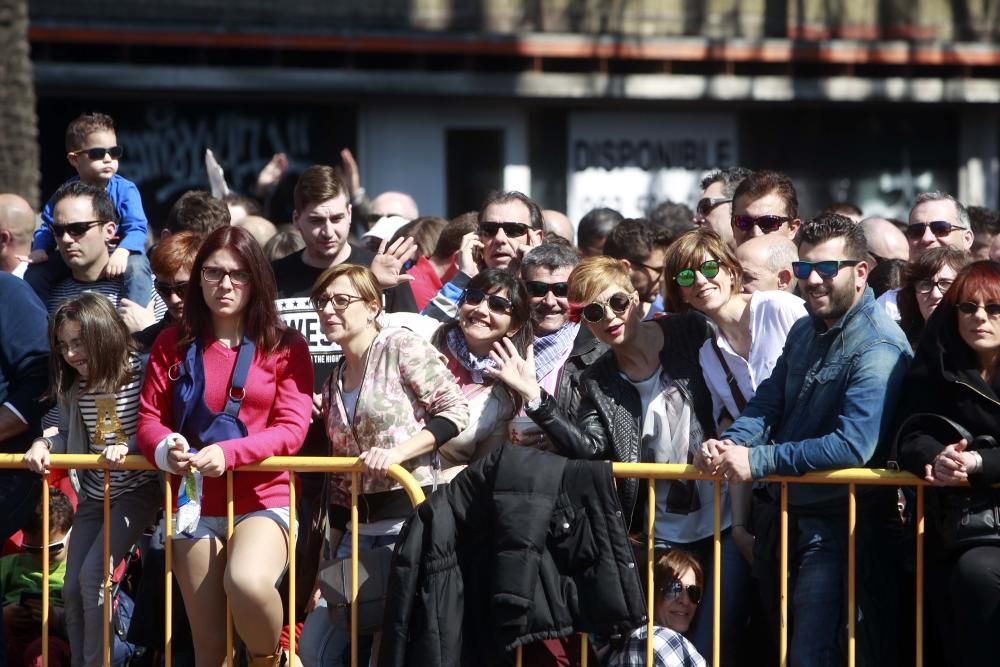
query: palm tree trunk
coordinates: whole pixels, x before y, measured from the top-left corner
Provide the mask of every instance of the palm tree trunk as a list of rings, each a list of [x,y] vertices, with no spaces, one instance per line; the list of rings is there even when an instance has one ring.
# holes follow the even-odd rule
[[[21,195],[37,209],[39,201],[39,157],[37,112],[28,38],[28,0],[0,0],[0,60],[0,151],[0,193],[15,193]]]

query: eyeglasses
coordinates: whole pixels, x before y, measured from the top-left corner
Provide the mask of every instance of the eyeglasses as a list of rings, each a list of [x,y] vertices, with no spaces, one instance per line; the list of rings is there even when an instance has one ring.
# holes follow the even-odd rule
[[[699,604],[702,595],[702,591],[700,587],[696,585],[689,585],[685,586],[680,580],[675,580],[667,586],[660,589],[661,591],[668,600],[675,600],[686,594],[691,603],[695,605]]]
[[[64,234],[68,233],[72,238],[77,239],[85,235],[90,228],[99,225],[103,224],[107,221],[95,220],[90,221],[84,221],[62,224],[52,222],[48,224],[54,236],[57,239],[61,238]]]
[[[696,213],[700,216],[705,217],[711,213],[715,208],[723,204],[732,202],[732,198],[701,198],[696,205]]]
[[[495,294],[488,294],[483,290],[475,288],[467,288],[462,296],[461,302],[474,308],[477,307],[485,300],[490,311],[496,314],[511,314],[513,305],[512,302],[508,299]]]
[[[936,287],[942,295],[945,294],[953,283],[953,279],[943,279],[936,281],[928,279],[922,279],[924,280],[919,280],[914,283],[914,288],[917,293],[924,294],[930,293]]]
[[[364,297],[337,293],[339,294],[325,295],[312,299],[312,306],[317,311],[324,311],[327,305],[332,304],[335,311],[340,312],[344,311],[353,303],[359,301],[364,301]]]
[[[959,312],[965,315],[974,315],[979,309],[983,309],[991,320],[1000,318],[1000,303],[989,303],[982,305],[971,302],[963,302],[956,305]]]
[[[588,322],[596,324],[604,320],[608,306],[616,316],[621,316],[629,307],[633,303],[632,296],[620,292],[613,295],[606,301],[596,301],[585,306],[581,312],[583,318]]]
[[[56,542],[51,542],[48,546],[50,556],[51,555],[57,554],[65,548],[67,540],[71,531],[67,531],[67,532],[62,539]],[[39,554],[43,551],[43,547],[39,545],[33,545],[23,542],[21,546],[22,550],[26,553]]]
[[[915,240],[923,237],[928,226],[934,236],[940,238],[948,236],[951,232],[957,229],[965,229],[960,227],[957,227],[946,221],[939,220],[928,223],[917,223],[909,224],[904,233],[908,239]]]
[[[841,267],[857,265],[861,260],[826,260],[817,262],[801,261],[792,262],[792,270],[795,277],[801,280],[807,280],[814,269],[821,278],[827,279],[835,277],[838,273]]]
[[[568,294],[568,283],[564,282],[548,283],[540,281],[529,281],[525,283],[527,292],[530,297],[539,298],[545,297],[548,292],[552,292],[553,295],[558,298],[565,298]]]
[[[524,223],[510,222],[482,222],[479,226],[479,232],[487,236],[492,237],[496,236],[500,229],[503,229],[506,236],[512,238],[524,236],[528,233],[530,226]]]
[[[202,270],[202,277],[206,282],[213,283],[220,283],[227,275],[234,286],[243,286],[249,283],[251,279],[251,275],[249,271],[241,270],[227,271],[219,267],[213,267],[205,266]]]
[[[85,154],[91,161],[102,160],[106,154],[115,160],[120,159],[123,155],[124,150],[122,146],[112,146],[110,147],[95,147],[73,151],[70,153],[73,155],[78,155]]]
[[[674,276],[674,280],[680,287],[691,287],[695,282],[696,278],[695,271],[699,272],[707,279],[715,278],[718,274],[720,269],[720,262],[717,260],[706,260],[698,268],[688,268],[680,271]]]
[[[751,230],[754,226],[758,226],[765,234],[777,231],[782,225],[791,221],[790,217],[772,215],[752,216],[743,214],[734,216],[733,221],[734,225],[741,230],[746,231]]]
[[[184,297],[189,283],[188,281],[170,283],[157,280],[154,280],[154,288],[161,296],[165,298],[172,295],[182,298]]]

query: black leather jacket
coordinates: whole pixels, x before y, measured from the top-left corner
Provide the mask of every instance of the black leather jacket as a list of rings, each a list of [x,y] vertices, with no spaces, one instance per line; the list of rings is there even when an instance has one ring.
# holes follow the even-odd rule
[[[608,346],[596,338],[586,326],[581,326],[569,356],[560,372],[555,399],[560,408],[571,418],[575,418],[579,409],[581,397],[581,379],[584,372],[591,366],[608,350]]]
[[[541,405],[537,409],[528,411],[529,416],[538,424],[561,453],[571,458],[606,459],[623,462],[639,462],[641,450],[641,401],[635,388],[620,376],[613,353],[609,350],[581,375],[581,402],[576,415],[567,414],[551,396],[543,392]],[[653,321],[661,327],[664,343],[659,354],[662,369],[689,398],[705,437],[714,437],[716,431],[712,413],[712,401],[699,364],[699,348],[711,334],[711,324],[701,313],[692,312],[665,316]],[[639,503],[640,485],[636,479],[618,479],[617,484],[622,507],[631,519],[629,526],[639,526],[644,507]]]

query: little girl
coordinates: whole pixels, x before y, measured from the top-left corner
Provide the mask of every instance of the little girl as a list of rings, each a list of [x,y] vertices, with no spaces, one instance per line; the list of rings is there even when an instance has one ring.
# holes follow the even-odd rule
[[[58,434],[35,440],[23,459],[38,474],[48,470],[50,453],[99,454],[111,469],[117,468],[127,454],[135,452],[135,434],[143,369],[126,325],[106,297],[93,293],[84,293],[59,307],[50,320],[49,339],[52,350],[50,396],[58,401],[60,418]],[[104,470],[90,469],[79,472],[80,498],[68,553],[63,593],[67,633],[70,641],[73,667],[103,665],[103,582],[107,565],[103,560],[103,518]],[[110,556],[116,566],[152,521],[161,506],[161,493],[156,472],[115,470],[110,474]]]

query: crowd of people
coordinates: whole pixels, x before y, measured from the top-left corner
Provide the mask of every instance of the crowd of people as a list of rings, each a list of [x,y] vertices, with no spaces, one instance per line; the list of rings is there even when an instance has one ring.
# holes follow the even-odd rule
[[[288,633],[297,632],[298,656],[306,667],[346,665],[351,637],[317,579],[323,566],[351,556],[352,531],[366,554],[409,541],[410,499],[387,472],[398,463],[431,495],[479,476],[500,488],[502,452],[519,447],[547,453],[530,461],[606,461],[692,464],[700,477],[655,483],[655,517],[648,516],[647,486],[634,478],[615,480],[612,518],[631,539],[611,556],[625,577],[645,572],[647,525],[655,544],[653,620],[656,666],[761,665],[776,661],[779,619],[779,491],[766,477],[854,467],[901,467],[929,483],[924,599],[914,600],[914,497],[912,489],[858,486],[856,652],[859,665],[905,665],[919,649],[933,665],[989,664],[1000,610],[998,498],[992,487],[1000,478],[1000,224],[995,214],[936,191],[918,195],[906,221],[867,217],[846,202],[803,217],[791,178],[776,171],[724,168],[706,175],[694,211],[670,203],[639,219],[598,208],[574,224],[519,192],[494,192],[479,209],[448,220],[420,215],[412,198],[398,192],[367,199],[349,151],[338,168],[315,164],[296,176],[286,229],[262,219],[260,201],[192,190],[179,198],[154,234],[136,186],[116,173],[124,153],[109,116],[84,113],[66,129],[67,160],[76,171],[38,215],[15,195],[0,195],[0,445],[24,456],[25,470],[0,470],[0,541],[22,531],[21,552],[0,560],[6,646],[0,664],[37,664],[40,578],[40,476],[51,472],[51,453],[97,454],[111,471],[79,470],[54,493],[50,536],[50,664],[103,665],[104,543],[108,531],[113,566],[127,560],[164,509],[158,473],[121,469],[125,456],[140,453],[163,474],[175,476],[174,570],[191,636],[187,658],[200,667],[226,663],[226,601],[248,666],[286,665]],[[794,484],[789,487],[789,656],[792,666],[842,665],[846,661],[848,494],[842,485]],[[645,665],[646,623],[595,629],[584,648],[566,625],[534,618],[524,665],[578,665],[585,650],[598,665]],[[232,476],[232,534],[228,531],[226,472],[270,457],[296,455],[357,457],[363,465],[353,524],[350,476],[239,471]],[[296,628],[287,628],[289,481],[300,484]],[[362,665],[407,654],[391,642],[427,643],[417,623],[410,631],[358,637]],[[572,559],[551,556],[556,570],[588,558],[578,520],[560,513],[578,548]],[[721,570],[721,654],[712,653],[714,568]],[[148,565],[136,592],[137,609],[164,589]],[[288,160],[279,155],[261,173],[259,197],[281,179]],[[465,665],[478,649],[455,638],[459,651],[420,664]],[[914,649],[913,604],[927,607],[926,646]],[[714,563],[715,481],[721,481],[721,552]],[[516,528],[512,517],[464,517]],[[162,521],[147,551],[166,539]],[[110,495],[111,521],[103,522],[104,495]]]

